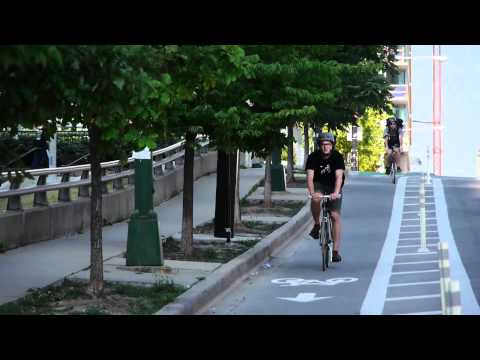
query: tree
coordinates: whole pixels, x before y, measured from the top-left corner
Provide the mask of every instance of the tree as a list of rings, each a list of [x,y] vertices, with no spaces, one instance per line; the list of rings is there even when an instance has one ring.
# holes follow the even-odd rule
[[[159,136],[158,129],[165,125],[164,113],[163,109],[169,102],[166,89],[170,83],[170,78],[166,74],[159,80],[158,67],[162,60],[155,48],[147,46],[66,46],[61,48],[64,60],[64,69],[59,86],[64,95],[66,104],[62,118],[74,125],[81,123],[88,128],[90,140],[91,184],[91,258],[90,289],[96,296],[102,292],[103,284],[102,225],[103,225],[101,183],[102,171],[100,165],[103,156],[108,153],[112,147],[118,151],[120,144],[129,143],[137,150],[146,147],[154,148]],[[120,159],[127,159],[127,152],[118,152]]]
[[[25,94],[30,95],[34,101],[23,100],[26,105],[27,113],[16,107],[6,117],[12,127],[18,124],[29,126],[41,124],[49,126],[49,131],[55,131],[57,122],[77,124],[81,123],[88,128],[90,140],[91,178],[91,258],[90,289],[96,295],[101,294],[103,287],[102,222],[101,172],[100,161],[112,148],[119,149],[118,143],[126,143],[135,144],[136,148],[142,148],[146,145],[153,147],[158,135],[152,132],[152,123],[161,122],[161,94],[169,80],[164,83],[152,79],[143,68],[149,60],[153,69],[155,59],[147,55],[154,55],[149,47],[139,46],[59,46],[54,49],[48,48],[43,50],[57,60],[55,66],[45,67],[37,72],[31,70],[38,64],[33,60],[25,61],[28,71],[23,71],[17,86],[26,89]],[[11,93],[9,88],[2,86],[10,104],[19,104]],[[34,77],[34,83],[43,79],[43,83],[32,87],[29,76]],[[117,155],[126,160],[127,153]]]
[[[216,146],[220,150],[231,152],[236,151],[235,131],[238,127],[240,117],[239,115],[238,100],[232,101],[233,97],[232,86],[239,77],[248,76],[251,58],[246,57],[242,48],[238,46],[228,45],[196,46],[169,46],[170,56],[167,66],[172,76],[175,92],[174,102],[169,111],[169,130],[171,134],[182,135],[186,138],[186,151],[184,167],[184,197],[182,223],[182,242],[184,251],[187,256],[192,255],[193,248],[193,141],[198,134],[208,135],[212,146]]]
[[[359,158],[359,171],[377,171],[379,167],[379,161],[384,151],[383,128],[381,121],[388,117],[386,113],[369,108],[359,120],[359,124],[362,129],[362,141],[359,142],[358,150]],[[347,131],[337,131],[337,150],[346,155],[351,152],[351,142],[347,141]]]

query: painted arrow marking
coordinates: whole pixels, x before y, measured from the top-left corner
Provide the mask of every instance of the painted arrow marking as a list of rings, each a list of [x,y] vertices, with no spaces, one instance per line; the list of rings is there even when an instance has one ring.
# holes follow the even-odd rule
[[[299,293],[295,298],[289,297],[278,297],[278,299],[302,303],[306,303],[325,299],[332,298],[332,296],[324,297],[315,297],[316,293]]]

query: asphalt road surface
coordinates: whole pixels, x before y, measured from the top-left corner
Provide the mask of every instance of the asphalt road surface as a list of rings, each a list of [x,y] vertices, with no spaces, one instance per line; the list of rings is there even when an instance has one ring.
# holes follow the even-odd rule
[[[419,173],[401,176],[396,186],[385,176],[350,176],[345,184],[342,213],[343,231],[340,252],[344,261],[332,264],[324,273],[321,268],[321,254],[318,241],[309,237],[309,229],[291,244],[255,270],[203,310],[201,314],[236,315],[284,314],[307,315],[336,314],[360,315],[392,314],[441,315],[440,280],[437,245],[440,240],[448,243],[452,279],[459,280],[461,290],[462,314],[480,314],[479,302],[480,294],[480,209],[478,205],[480,197],[480,182],[474,179],[450,178],[432,178],[431,184],[425,184],[426,218],[426,249],[420,242],[419,199],[420,184],[426,180]]]

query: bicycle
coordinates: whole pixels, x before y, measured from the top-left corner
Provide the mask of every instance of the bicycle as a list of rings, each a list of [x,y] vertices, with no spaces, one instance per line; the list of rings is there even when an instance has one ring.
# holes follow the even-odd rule
[[[395,160],[393,160],[391,167],[390,175],[392,180],[392,183],[395,184],[396,184],[396,180],[397,166]]]
[[[322,269],[324,272],[328,268],[329,262],[332,262],[333,250],[332,222],[330,212],[327,207],[327,204],[331,197],[330,195],[322,195],[321,198],[321,202],[320,206],[321,210],[320,215],[320,230],[319,234],[320,240],[319,244],[322,250]]]
[[[395,149],[389,156],[387,160],[388,160],[388,163],[390,163],[390,172],[389,174],[392,180],[392,184],[396,184],[397,172],[397,165],[394,156]]]

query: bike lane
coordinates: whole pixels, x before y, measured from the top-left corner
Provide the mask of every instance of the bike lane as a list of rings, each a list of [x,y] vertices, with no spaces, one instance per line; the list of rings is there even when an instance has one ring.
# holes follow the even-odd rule
[[[447,240],[454,241],[456,248],[454,252],[449,244],[451,257],[455,257],[456,263],[452,264],[451,277],[460,281],[461,302],[462,308],[462,314],[480,314],[480,310],[479,306],[480,300],[480,210],[479,206],[480,196],[480,180],[472,178],[455,178],[445,177],[441,179],[441,185],[443,189],[446,206],[444,210],[444,218],[443,222],[449,222],[451,230],[451,234]]]
[[[395,188],[388,177],[349,176],[344,189],[344,196],[342,212],[343,228],[342,242],[340,252],[343,258],[342,262],[332,264],[324,273],[321,269],[321,253],[318,241],[310,238],[307,231],[296,241],[287,248],[281,251],[268,263],[261,266],[229,291],[208,306],[202,313],[209,314],[360,314],[360,310],[368,289],[387,235]]]

